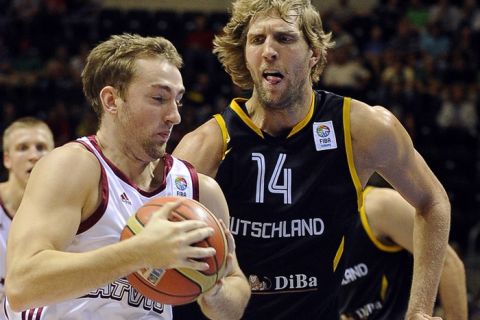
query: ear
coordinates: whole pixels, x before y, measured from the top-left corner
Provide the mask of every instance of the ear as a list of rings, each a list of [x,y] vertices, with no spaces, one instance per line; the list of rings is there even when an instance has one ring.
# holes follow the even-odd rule
[[[310,68],[312,68],[319,62],[320,58],[320,49],[311,49],[312,54],[310,58],[309,64]]]
[[[8,170],[10,170],[12,166],[11,160],[9,156],[8,152],[4,152],[3,155],[3,161],[4,167]]]
[[[116,113],[119,105],[120,100],[122,100],[118,94],[117,90],[114,87],[110,86],[105,86],[100,92],[100,99],[105,113]]]

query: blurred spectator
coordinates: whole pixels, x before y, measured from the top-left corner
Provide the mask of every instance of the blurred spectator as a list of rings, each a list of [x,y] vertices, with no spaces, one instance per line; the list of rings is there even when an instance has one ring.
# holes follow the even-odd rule
[[[465,85],[462,83],[454,83],[448,87],[449,89],[448,93],[443,102],[437,120],[439,127],[445,130],[450,129],[449,132],[454,131],[464,137],[466,133],[472,138],[476,138],[477,134],[478,120],[478,115],[475,101],[469,97],[465,89]]]
[[[459,9],[455,6],[451,4],[449,0],[438,0],[430,7],[429,18],[430,23],[436,24],[440,24],[441,28],[448,32],[454,32],[458,28],[461,18],[461,14]]]
[[[185,64],[184,69],[184,73],[185,75],[184,80],[188,85],[193,78],[195,73],[200,71],[207,72],[212,75],[215,71],[214,66],[216,62],[216,58],[212,53],[214,33],[208,24],[207,17],[203,14],[196,14],[192,21],[188,21],[191,25],[185,38],[183,55]]]
[[[450,47],[450,41],[448,36],[444,32],[441,24],[437,23],[430,23],[425,30],[421,32],[420,41],[420,49],[424,52],[438,59],[445,59],[449,51]]]
[[[410,23],[414,27],[418,30],[422,30],[426,26],[429,19],[429,13],[428,9],[424,4],[422,0],[410,0],[406,10],[406,16]]]
[[[324,71],[322,78],[322,85],[328,88],[335,88],[336,92],[340,91],[344,93],[348,93],[353,96],[359,98],[360,91],[367,85],[370,74],[368,70],[351,54],[350,48],[348,45],[341,47],[336,46],[335,49],[331,50],[328,55],[329,62]]]

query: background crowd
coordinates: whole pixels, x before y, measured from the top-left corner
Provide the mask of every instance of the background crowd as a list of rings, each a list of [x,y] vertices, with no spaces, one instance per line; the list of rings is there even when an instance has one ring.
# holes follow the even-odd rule
[[[337,46],[329,52],[327,67],[321,79],[320,88],[353,97],[374,105],[382,105],[394,112],[408,130],[416,147],[446,188],[452,204],[451,242],[457,249],[467,268],[472,314],[480,307],[480,239],[480,164],[479,125],[480,115],[480,4],[475,1],[379,0],[372,10],[359,12],[353,9],[348,1],[340,1],[338,6],[322,13],[324,25],[332,34]],[[168,149],[172,150],[181,137],[214,114],[222,111],[232,97],[247,95],[233,85],[211,51],[213,35],[220,32],[227,19],[227,12],[196,12],[136,9],[126,10],[102,7],[101,1],[63,0],[0,0],[0,132],[14,120],[22,116],[35,116],[46,121],[52,129],[57,147],[76,137],[96,133],[96,116],[83,98],[80,75],[88,50],[111,35],[126,32],[148,35],[161,35],[172,41],[184,58],[185,66],[182,71],[187,92],[182,110],[182,123],[175,128]],[[0,181],[5,180],[5,169],[0,168]]]

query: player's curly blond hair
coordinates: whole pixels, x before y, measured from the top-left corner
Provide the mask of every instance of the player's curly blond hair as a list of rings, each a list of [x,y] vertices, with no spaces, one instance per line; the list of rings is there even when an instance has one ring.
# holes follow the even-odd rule
[[[217,56],[226,71],[231,77],[234,83],[243,89],[253,89],[253,81],[247,68],[244,51],[246,42],[246,38],[250,22],[254,18],[258,15],[267,13],[272,11],[278,13],[282,19],[286,20],[294,11],[298,18],[299,26],[308,44],[312,50],[319,50],[320,54],[319,62],[312,68],[310,76],[313,84],[317,82],[326,64],[327,49],[331,48],[334,44],[331,40],[331,33],[325,33],[323,29],[321,18],[316,8],[312,5],[310,0],[236,0],[233,4],[232,16],[227,24],[223,29],[223,33],[215,37],[213,51]]]
[[[121,97],[124,97],[126,90],[132,79],[135,73],[135,60],[142,58],[159,57],[163,58],[176,67],[180,69],[183,64],[183,60],[172,43],[168,40],[162,37],[145,37],[133,34],[126,34],[119,35],[113,35],[107,40],[97,45],[90,53],[87,58],[85,66],[81,74],[84,94],[101,121],[103,110],[99,96],[99,92],[106,86],[111,86],[117,89]]]

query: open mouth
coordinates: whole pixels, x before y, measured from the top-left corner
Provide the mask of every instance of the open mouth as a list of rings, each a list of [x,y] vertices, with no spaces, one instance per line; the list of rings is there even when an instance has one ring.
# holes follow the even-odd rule
[[[263,77],[268,83],[273,84],[277,84],[285,77],[280,72],[276,71],[266,71],[262,73]]]

